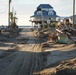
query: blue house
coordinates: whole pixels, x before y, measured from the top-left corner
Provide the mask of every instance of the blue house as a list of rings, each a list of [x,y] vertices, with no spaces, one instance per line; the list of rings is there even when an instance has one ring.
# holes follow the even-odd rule
[[[33,13],[35,14],[30,17],[30,21],[33,23],[37,23],[35,24],[40,23],[41,25],[42,21],[43,20],[46,24],[47,22],[47,21],[50,17],[51,22],[56,21],[56,17],[58,17],[55,10],[53,10],[53,7],[49,4],[40,4],[37,8],[35,12]]]

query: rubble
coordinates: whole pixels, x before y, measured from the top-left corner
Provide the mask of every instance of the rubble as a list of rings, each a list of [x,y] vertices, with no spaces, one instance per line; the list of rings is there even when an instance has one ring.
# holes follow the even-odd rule
[[[63,61],[61,63],[56,69],[57,73],[56,71],[56,75],[76,75],[76,57],[75,59]]]
[[[8,28],[1,30],[1,33],[7,36],[7,35],[11,37],[14,37],[18,35],[20,30],[16,28]]]
[[[75,32],[76,34],[75,28],[74,31],[69,32],[71,31],[69,30],[64,30],[66,29],[63,30],[55,29],[54,33],[53,31],[52,34],[49,35],[48,40],[49,40],[54,43],[60,43],[61,44],[62,43],[67,44],[72,43],[76,43],[76,38],[75,34],[76,36]],[[73,34],[72,35],[72,33],[73,33]]]
[[[35,72],[36,75],[76,75],[76,58],[74,59],[63,61],[56,67],[53,67],[45,69],[39,72]]]

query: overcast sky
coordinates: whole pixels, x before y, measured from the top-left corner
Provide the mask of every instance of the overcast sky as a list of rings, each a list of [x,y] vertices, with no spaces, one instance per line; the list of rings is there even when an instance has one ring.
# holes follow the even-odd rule
[[[36,10],[36,7],[40,4],[50,4],[54,9],[57,13],[57,15],[62,16],[71,16],[72,15],[73,1],[74,0],[12,0],[11,3],[11,7],[14,7],[14,9],[17,13],[18,21],[18,25],[31,25],[30,21],[29,23],[30,17],[31,16],[33,15],[35,10]],[[0,25],[7,25],[8,23],[8,0],[0,0]]]

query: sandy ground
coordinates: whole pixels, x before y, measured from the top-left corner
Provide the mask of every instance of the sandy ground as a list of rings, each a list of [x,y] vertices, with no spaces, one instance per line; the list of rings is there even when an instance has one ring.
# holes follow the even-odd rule
[[[64,60],[68,60],[71,59],[76,58],[76,45],[74,44],[67,45],[61,44],[62,45],[56,44],[58,45],[53,45],[54,48],[52,48],[48,50],[45,51],[50,51],[51,54],[47,56],[47,64],[45,65],[50,65],[54,64],[58,62],[60,62]]]
[[[0,42],[0,74],[3,75],[33,75],[33,71],[34,72],[41,70],[43,65],[42,63],[43,61],[43,57],[41,57],[41,49],[39,49],[40,45],[38,44],[38,40],[34,37],[31,31],[31,30],[26,29],[25,31],[25,29],[23,30],[22,31],[18,37],[14,38],[8,38],[4,40],[8,40],[8,42]]]
[[[21,34],[17,37],[10,38],[2,35],[0,35],[0,75],[40,75],[41,70],[42,71],[47,72],[49,72],[50,69],[48,68],[52,68],[52,71],[56,68],[53,69],[53,67],[54,67],[58,66],[61,61],[65,60],[72,59],[76,58],[76,45],[74,44],[68,44],[70,45],[66,44],[67,45],[63,44],[50,44],[51,46],[51,48],[45,48],[44,53],[42,51],[41,44],[38,39],[36,39],[33,35],[33,34],[30,29],[24,29],[19,33]],[[47,56],[46,53],[49,52],[49,53]],[[35,73],[38,72],[38,74]],[[47,75],[49,75],[48,73]]]

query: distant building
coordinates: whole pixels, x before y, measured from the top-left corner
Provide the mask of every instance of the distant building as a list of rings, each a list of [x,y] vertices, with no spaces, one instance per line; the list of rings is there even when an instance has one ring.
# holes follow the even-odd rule
[[[35,12],[33,13],[35,14],[30,17],[30,21],[32,22],[33,25],[33,23],[38,24],[39,22],[41,25],[43,20],[45,24],[46,22],[47,24],[47,20],[50,19],[52,21],[50,22],[55,22],[56,21],[56,17],[58,17],[55,10],[53,10],[53,7],[49,4],[40,4],[37,8]]]

